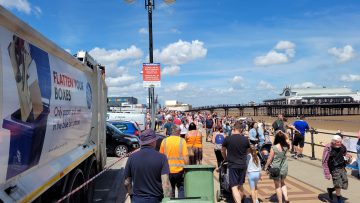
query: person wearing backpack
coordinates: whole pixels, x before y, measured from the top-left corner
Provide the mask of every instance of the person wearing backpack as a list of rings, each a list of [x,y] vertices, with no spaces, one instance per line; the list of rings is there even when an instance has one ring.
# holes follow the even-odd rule
[[[219,128],[214,137],[213,135],[212,142],[214,145],[214,150],[217,161],[218,168],[219,167],[220,167],[221,162],[224,160],[222,155],[221,153],[222,145],[226,137],[226,134],[223,133],[223,129],[221,128]]]

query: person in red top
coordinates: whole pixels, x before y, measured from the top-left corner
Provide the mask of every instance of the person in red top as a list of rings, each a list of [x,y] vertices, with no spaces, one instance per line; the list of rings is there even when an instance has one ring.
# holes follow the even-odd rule
[[[175,118],[173,122],[175,125],[180,126],[182,122],[181,121],[178,117],[173,117]]]

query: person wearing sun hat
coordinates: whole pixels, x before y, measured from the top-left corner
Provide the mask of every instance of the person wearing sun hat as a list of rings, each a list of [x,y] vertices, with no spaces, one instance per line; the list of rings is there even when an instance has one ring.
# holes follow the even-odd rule
[[[156,144],[158,137],[153,129],[147,129],[140,134],[140,141],[141,149],[137,152],[130,155],[128,159],[125,167],[124,178],[125,179],[124,184],[127,189],[128,193],[130,194],[132,203],[157,203],[162,201],[163,197],[170,197],[171,193],[171,186],[169,176],[170,171],[167,157],[160,153],[155,150]]]

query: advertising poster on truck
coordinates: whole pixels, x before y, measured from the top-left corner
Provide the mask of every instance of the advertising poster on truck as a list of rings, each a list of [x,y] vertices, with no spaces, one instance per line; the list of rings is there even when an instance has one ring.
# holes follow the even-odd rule
[[[87,140],[91,130],[92,114],[92,83],[86,74],[36,46],[4,28],[0,26],[0,76],[2,83],[0,87],[1,98],[0,103],[0,185],[36,166],[54,159],[71,150],[83,143]]]

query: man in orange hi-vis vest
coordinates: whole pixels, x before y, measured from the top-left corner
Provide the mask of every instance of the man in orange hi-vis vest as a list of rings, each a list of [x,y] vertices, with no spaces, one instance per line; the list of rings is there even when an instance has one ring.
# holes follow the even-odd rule
[[[175,197],[175,186],[178,190],[178,197],[183,199],[184,195],[184,166],[189,164],[188,150],[185,139],[180,137],[180,131],[181,131],[179,127],[173,124],[172,128],[172,132],[170,136],[164,139],[160,147],[159,152],[164,154],[167,156],[170,169],[169,179],[172,187],[172,197]]]

